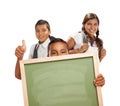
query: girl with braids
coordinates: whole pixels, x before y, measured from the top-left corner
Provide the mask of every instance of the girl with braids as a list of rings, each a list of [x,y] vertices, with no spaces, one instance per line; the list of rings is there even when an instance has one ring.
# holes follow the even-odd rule
[[[70,37],[67,42],[69,47],[69,52],[70,54],[77,53],[82,53],[87,51],[89,50],[87,49],[92,50],[93,47],[97,47],[98,49],[99,60],[101,61],[105,56],[106,55],[106,51],[103,46],[103,42],[99,37],[99,20],[96,14],[92,13],[87,13],[89,14],[86,14],[82,23],[83,27],[82,25],[82,31],[80,32],[78,32],[74,34],[71,36]]]

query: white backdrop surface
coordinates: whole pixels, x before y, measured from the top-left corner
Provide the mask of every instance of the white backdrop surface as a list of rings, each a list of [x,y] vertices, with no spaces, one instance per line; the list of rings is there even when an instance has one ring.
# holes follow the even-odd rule
[[[119,42],[119,29],[120,21],[119,8],[120,10],[119,1],[117,0],[58,0],[18,0],[20,1],[14,0],[1,0],[0,3],[0,106],[24,106],[22,87],[21,80],[16,79],[14,75],[15,64],[16,62],[16,58],[14,54],[15,50],[16,47],[21,44],[23,39],[26,41],[27,49],[23,59],[27,59],[29,54],[29,50],[32,44],[36,43],[37,41],[35,34],[34,28],[35,24],[39,19],[43,19],[47,20],[50,24],[52,33],[50,34],[56,37],[60,37],[66,40],[68,39],[69,35],[80,30],[81,30],[82,21],[85,14],[91,12],[96,13],[98,16],[100,20],[100,36],[103,40],[104,41],[104,45],[107,51],[107,54],[103,61],[100,64],[100,68],[99,72],[103,74],[105,78],[106,82],[104,87],[102,87],[102,91],[103,99],[104,106],[120,106],[119,97],[120,99],[120,87],[119,80],[120,82],[119,71],[119,61],[120,57]]]

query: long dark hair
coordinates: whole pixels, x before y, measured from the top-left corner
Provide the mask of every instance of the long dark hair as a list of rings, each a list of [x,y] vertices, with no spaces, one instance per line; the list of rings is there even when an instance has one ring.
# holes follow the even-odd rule
[[[86,31],[84,26],[86,23],[87,22],[92,19],[97,19],[98,23],[99,26],[100,22],[99,19],[97,15],[93,13],[89,13],[87,14],[86,14],[83,20],[82,24],[83,26],[82,25],[82,30],[85,34],[89,35]],[[99,28],[96,33],[96,36],[94,36],[97,46],[99,50],[99,56],[100,58],[100,54],[102,47],[103,49],[103,43],[102,39],[99,38]]]

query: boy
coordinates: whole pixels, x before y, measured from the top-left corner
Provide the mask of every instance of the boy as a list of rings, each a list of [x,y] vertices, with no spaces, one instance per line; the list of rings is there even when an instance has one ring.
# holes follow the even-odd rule
[[[36,22],[35,28],[36,38],[38,39],[38,43],[31,46],[29,57],[29,59],[35,58],[46,57],[47,57],[48,50],[47,52],[48,45],[51,40],[56,39],[52,36],[50,36],[51,32],[49,23],[45,20],[38,20],[37,24]],[[22,42],[22,45],[18,46],[15,51],[15,56],[16,54],[17,60],[15,70],[15,77],[19,79],[21,79],[21,77],[20,66],[19,61],[23,59],[23,56],[26,50],[26,45],[24,39]]]

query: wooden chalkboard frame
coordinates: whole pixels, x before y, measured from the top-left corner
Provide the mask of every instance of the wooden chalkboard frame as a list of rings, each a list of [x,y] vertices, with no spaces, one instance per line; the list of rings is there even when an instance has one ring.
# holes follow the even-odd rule
[[[97,51],[94,52],[89,52],[85,53],[75,54],[60,56],[49,57],[36,59],[32,59],[24,60],[20,61],[20,66],[21,72],[22,82],[23,92],[24,102],[24,106],[29,106],[28,99],[27,88],[26,81],[27,83],[26,79],[25,70],[26,72],[25,67],[25,65],[28,64],[32,64],[44,62],[58,61],[68,59],[66,60],[73,59],[84,58],[91,57],[93,60],[95,78],[98,74],[99,72],[99,62],[98,55]],[[103,102],[102,98],[101,87],[96,87],[97,93],[98,99],[97,97],[98,102],[98,106],[103,106]]]

